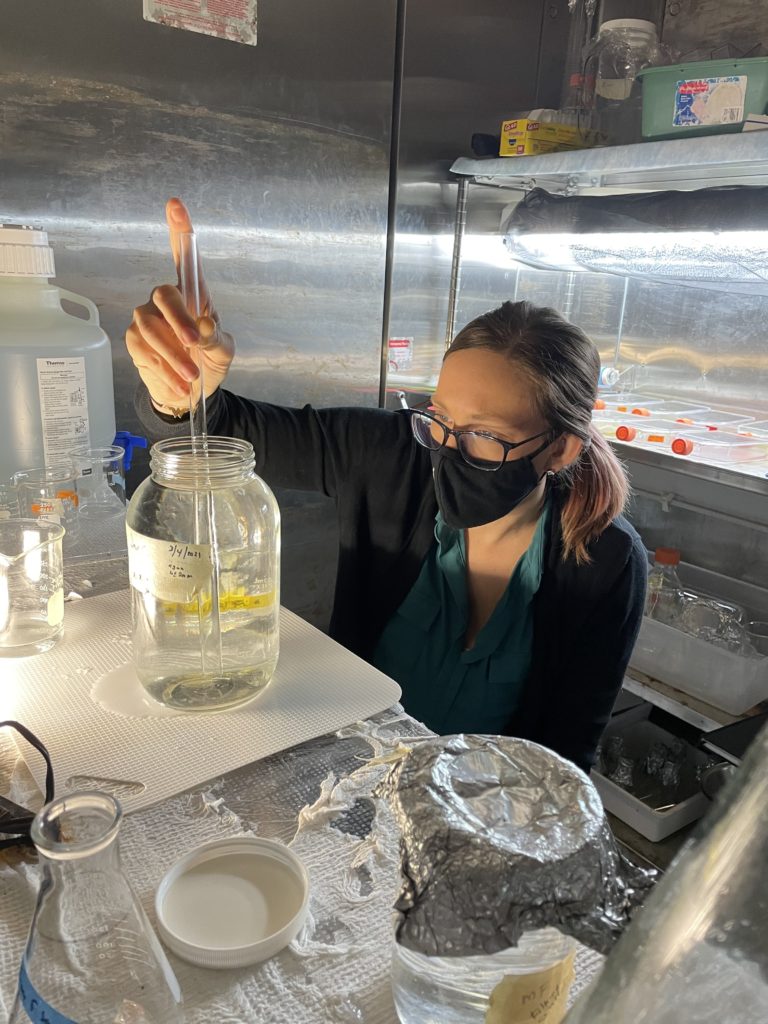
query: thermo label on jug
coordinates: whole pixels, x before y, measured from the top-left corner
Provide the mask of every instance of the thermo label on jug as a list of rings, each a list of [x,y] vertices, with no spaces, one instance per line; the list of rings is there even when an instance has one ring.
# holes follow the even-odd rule
[[[41,413],[45,462],[67,453],[74,447],[90,445],[90,440],[85,361],[83,357],[37,358],[38,387]]]
[[[210,545],[199,545],[175,541],[166,541],[147,537],[127,527],[127,536],[129,563],[129,577],[131,585],[137,591],[151,595],[159,600],[184,604],[192,600],[203,591],[210,589],[212,562]]]

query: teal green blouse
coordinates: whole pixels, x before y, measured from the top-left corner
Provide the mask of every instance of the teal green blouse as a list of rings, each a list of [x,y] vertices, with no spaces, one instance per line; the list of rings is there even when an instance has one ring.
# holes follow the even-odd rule
[[[403,692],[402,702],[407,712],[440,735],[462,732],[499,734],[515,710],[531,661],[533,621],[532,603],[541,581],[549,501],[540,516],[532,542],[518,563],[499,602],[470,650],[463,649],[468,617],[464,531],[451,530],[437,513],[434,542],[415,584],[382,633],[373,657],[374,665],[399,683]]]

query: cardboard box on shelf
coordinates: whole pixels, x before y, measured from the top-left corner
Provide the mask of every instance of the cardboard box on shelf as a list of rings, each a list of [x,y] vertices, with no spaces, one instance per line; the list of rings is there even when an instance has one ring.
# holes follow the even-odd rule
[[[500,156],[512,156],[531,155],[572,149],[587,148],[591,143],[576,125],[561,124],[552,122],[542,122],[526,118],[506,119],[501,126]]]

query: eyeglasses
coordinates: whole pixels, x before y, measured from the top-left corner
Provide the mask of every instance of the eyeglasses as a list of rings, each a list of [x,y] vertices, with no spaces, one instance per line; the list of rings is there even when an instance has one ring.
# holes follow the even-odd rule
[[[505,462],[510,451],[517,449],[542,436],[552,440],[552,431],[544,431],[516,443],[505,441],[491,434],[480,431],[450,429],[435,416],[419,409],[410,409],[412,431],[416,441],[424,447],[434,451],[446,445],[450,436],[455,437],[458,450],[465,462],[475,468],[485,471],[497,471]]]

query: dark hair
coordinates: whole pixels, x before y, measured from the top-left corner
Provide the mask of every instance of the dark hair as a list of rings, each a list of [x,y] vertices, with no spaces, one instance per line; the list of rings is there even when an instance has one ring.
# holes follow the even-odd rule
[[[569,491],[561,516],[564,558],[572,555],[578,563],[589,561],[587,547],[625,507],[629,489],[626,473],[610,446],[592,424],[592,411],[597,394],[600,359],[598,350],[582,330],[565,320],[553,309],[522,302],[510,302],[473,320],[458,333],[445,355],[464,349],[484,348],[503,353],[523,371],[531,382],[534,401],[543,418],[559,433],[573,434],[585,444],[578,460],[558,475]]]

